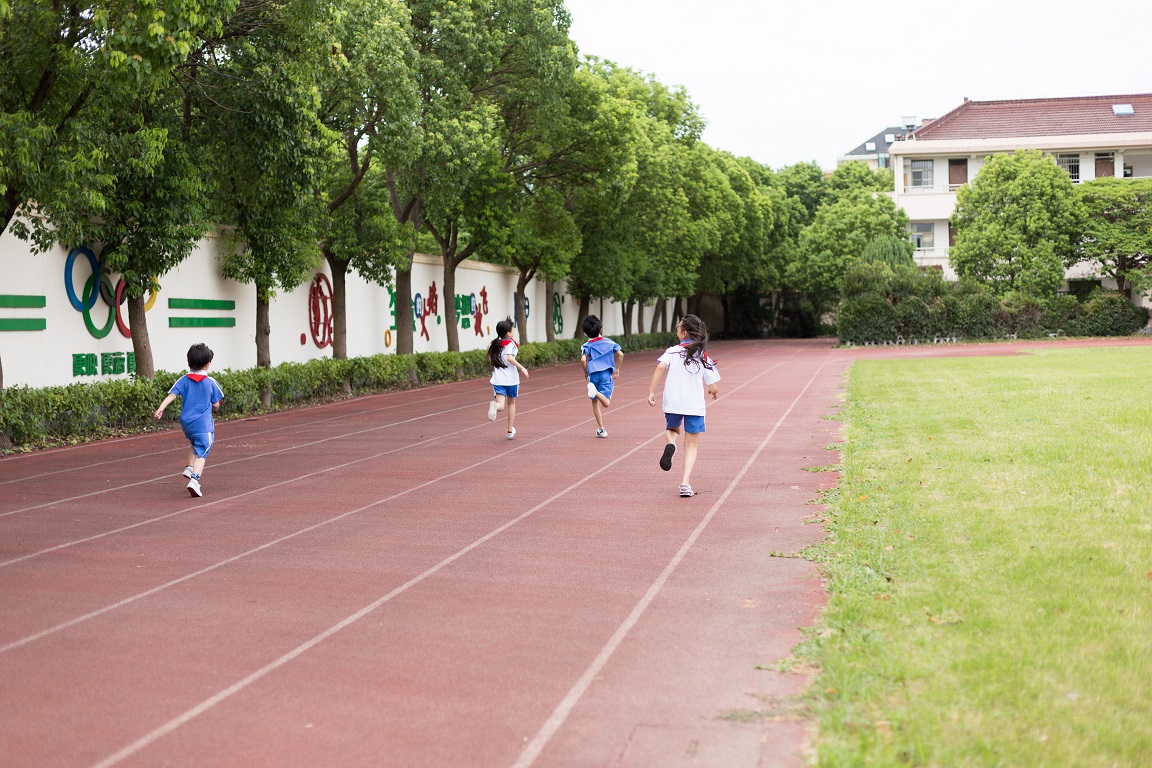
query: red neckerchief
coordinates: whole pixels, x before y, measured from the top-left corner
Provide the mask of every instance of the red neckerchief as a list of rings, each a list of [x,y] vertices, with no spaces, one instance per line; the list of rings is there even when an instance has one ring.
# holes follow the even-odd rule
[[[587,343],[591,344],[592,343],[602,340],[604,338],[602,335],[591,339],[589,339]]]
[[[512,344],[518,347],[518,345],[513,339],[507,338],[501,340],[501,346],[504,347],[509,346],[507,345]]]
[[[208,374],[200,373],[190,373],[186,375],[190,379],[195,382],[200,382],[207,378],[208,378]]]
[[[718,362],[712,358],[705,352],[704,356],[707,361],[712,364],[716,364]],[[687,346],[691,344],[691,340],[687,340],[679,342],[679,346]]]

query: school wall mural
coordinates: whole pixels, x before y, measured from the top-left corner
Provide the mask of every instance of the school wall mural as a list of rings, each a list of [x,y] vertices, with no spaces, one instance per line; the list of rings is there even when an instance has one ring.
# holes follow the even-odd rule
[[[126,377],[136,369],[123,281],[101,268],[98,249],[83,245],[34,255],[23,242],[8,234],[0,238],[0,262],[9,278],[0,290],[0,344],[5,386],[48,386]],[[192,343],[204,342],[214,349],[217,369],[243,369],[255,366],[255,288],[220,277],[216,257],[219,241],[206,237],[184,263],[168,274],[158,277],[146,299],[146,314],[156,370],[184,371],[186,350]],[[559,338],[567,338],[579,327],[578,302],[567,296],[561,281],[549,297],[542,280],[530,282],[524,296],[516,295],[516,272],[509,267],[467,261],[456,270],[457,294],[442,296],[443,267],[439,257],[416,253],[412,275],[411,318],[415,352],[447,350],[444,301],[453,301],[461,350],[486,348],[497,321],[513,314],[515,303],[523,302],[529,341],[545,341],[547,322]],[[272,364],[330,356],[333,333],[331,276],[319,268],[309,280],[293,291],[277,295],[270,306]],[[349,357],[396,352],[397,296],[393,288],[368,283],[354,273],[346,277]],[[596,301],[592,309],[602,317],[607,335],[623,333],[620,305]]]

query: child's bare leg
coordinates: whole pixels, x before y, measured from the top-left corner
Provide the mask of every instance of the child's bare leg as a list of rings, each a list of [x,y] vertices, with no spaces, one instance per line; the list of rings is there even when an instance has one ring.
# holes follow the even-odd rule
[[[666,443],[659,464],[660,468],[665,471],[670,471],[673,456],[675,452],[676,441],[679,433],[679,427],[672,429],[666,429],[665,435],[666,439]]]
[[[501,394],[496,394],[494,398],[497,404],[497,412],[505,410],[506,396]]]
[[[603,393],[597,393],[595,402],[605,408],[610,407],[610,399],[606,397]]]
[[[592,408],[595,420],[599,429],[603,429],[604,425],[603,424],[601,406],[599,399],[591,400]]]
[[[509,432],[513,431],[516,409],[516,398],[508,398],[507,403],[507,410],[508,414],[507,421],[507,431]]]
[[[191,466],[195,469],[195,464],[198,458],[194,450],[190,447],[188,454],[186,462],[186,466]]]
[[[666,443],[676,444],[679,435],[680,428],[673,429],[666,429]]]
[[[698,433],[685,433],[684,444],[684,460],[683,464],[681,485],[690,485],[690,478],[697,456],[697,451]]]
[[[194,457],[194,461],[192,463],[194,475],[202,475],[206,461],[206,457]]]

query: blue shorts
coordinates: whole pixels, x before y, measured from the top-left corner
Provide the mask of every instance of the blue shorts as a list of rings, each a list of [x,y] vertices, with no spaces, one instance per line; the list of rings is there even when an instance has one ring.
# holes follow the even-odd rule
[[[518,385],[493,385],[494,395],[503,395],[509,398],[516,398],[518,395]]]
[[[185,432],[185,435],[191,443],[191,447],[195,455],[200,458],[206,458],[208,455],[214,443],[214,433],[196,433],[194,434]]]
[[[588,374],[588,379],[596,388],[597,392],[601,394],[606,398],[610,400],[612,396],[614,388],[614,383],[611,370],[605,370]]]
[[[683,422],[685,433],[696,434],[705,432],[705,417],[701,415],[686,415],[665,413],[667,429],[670,430],[678,429]]]

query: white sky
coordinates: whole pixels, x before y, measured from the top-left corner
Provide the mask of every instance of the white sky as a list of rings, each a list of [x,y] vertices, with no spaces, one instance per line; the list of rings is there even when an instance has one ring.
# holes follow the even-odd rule
[[[921,0],[857,2],[831,0],[565,0],[573,19],[570,34],[584,55],[594,55],[651,74],[667,85],[684,85],[708,122],[703,140],[715,148],[750,157],[773,168],[814,160],[827,170],[835,167],[836,159],[889,126],[899,125],[903,116],[939,117],[968,98],[973,100],[1152,93],[1152,55],[1148,43],[1152,6],[1147,0],[964,0]]]

